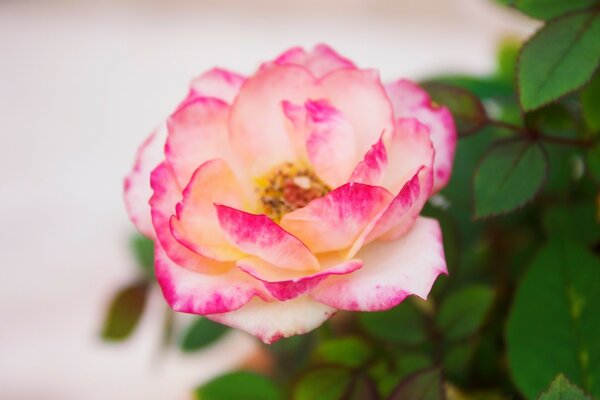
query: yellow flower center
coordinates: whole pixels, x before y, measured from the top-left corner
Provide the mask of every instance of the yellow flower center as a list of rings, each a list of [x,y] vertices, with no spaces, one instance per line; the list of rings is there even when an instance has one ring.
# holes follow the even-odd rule
[[[327,194],[332,189],[321,181],[311,169],[290,163],[285,163],[257,180],[256,191],[263,208],[263,212],[274,221],[279,222],[284,215],[297,209],[305,206],[311,201]]]

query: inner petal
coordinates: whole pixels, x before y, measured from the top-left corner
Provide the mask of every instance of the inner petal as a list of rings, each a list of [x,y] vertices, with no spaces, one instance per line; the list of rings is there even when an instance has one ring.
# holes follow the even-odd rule
[[[295,210],[306,206],[313,200],[324,196],[331,191],[331,188],[320,179],[310,167],[300,164],[284,163],[256,180],[255,190],[258,198],[263,209],[263,213],[276,222],[279,222],[283,216]]]

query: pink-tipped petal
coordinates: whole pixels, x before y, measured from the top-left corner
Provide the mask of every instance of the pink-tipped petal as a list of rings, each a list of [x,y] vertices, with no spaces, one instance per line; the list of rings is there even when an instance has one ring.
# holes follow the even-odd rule
[[[245,331],[259,338],[265,343],[270,344],[280,339],[294,335],[306,333],[318,327],[335,313],[335,309],[312,299],[307,296],[300,296],[288,301],[282,302],[277,301],[266,302],[256,298],[237,311],[220,314],[209,315],[208,318],[220,323]]]
[[[338,69],[347,68],[355,69],[357,67],[349,60],[341,56],[328,46],[323,44],[318,44],[309,53],[299,47],[292,48],[281,55],[274,62],[281,65],[298,65],[307,68],[316,78],[321,77]]]
[[[244,207],[244,202],[242,189],[236,178],[224,160],[214,159],[204,163],[195,171],[188,185],[183,192],[183,200],[176,205],[177,215],[170,218],[170,228],[174,237],[184,246],[203,256],[220,261],[235,261],[244,255],[225,238],[220,226],[214,204],[219,203],[239,208]]]
[[[288,130],[291,126],[288,119],[282,110],[282,104],[284,100],[297,104],[302,104],[309,98],[318,95],[318,89],[314,82],[314,78],[303,68],[295,66],[269,64],[260,69],[255,75],[246,80],[232,106],[229,120],[230,140],[233,148],[249,170],[249,176],[257,176],[282,163],[295,161],[296,157],[293,145]]]
[[[399,80],[386,86],[386,90],[394,108],[394,114],[396,118],[416,118],[429,128],[431,139],[434,145],[435,151],[434,174],[434,192],[438,191],[446,185],[450,178],[454,157],[457,139],[455,125],[450,111],[445,107],[441,107],[433,104],[428,94],[416,84],[407,80]]]
[[[165,298],[168,303],[175,311],[202,315],[227,312],[238,309],[246,304],[255,296],[266,299],[270,298],[260,287],[260,283],[237,269],[232,263],[224,264],[219,274],[207,274],[187,269],[175,264],[166,254],[158,243],[155,247],[155,269],[156,277]]]
[[[278,267],[302,271],[316,270],[319,266],[317,259],[301,241],[287,232],[265,215],[252,214],[233,208],[222,205],[215,205],[220,225],[228,240],[243,252],[260,258]]]
[[[163,124],[156,129],[142,144],[137,151],[136,160],[133,169],[126,177],[124,181],[124,196],[126,209],[130,219],[141,233],[150,238],[155,238],[155,233],[152,225],[151,212],[148,202],[152,194],[152,190],[150,184],[150,176],[152,172],[164,159],[163,150],[167,133],[166,128]]]
[[[362,161],[360,161],[354,170],[349,180],[350,182],[354,182],[377,186],[381,186],[387,170],[388,162],[387,151],[384,143],[383,136],[373,145],[371,147],[365,155]]]
[[[371,220],[387,206],[394,196],[383,188],[355,183],[348,183],[332,191],[325,196],[314,200],[306,206],[285,215],[280,223],[282,227],[299,238],[315,253],[332,251],[344,249],[351,246]]]
[[[382,85],[377,72],[373,70],[341,69],[326,75],[320,82],[322,87],[326,94],[325,98],[341,112],[345,115],[352,127],[357,141],[357,150],[359,155],[365,154],[372,144],[376,142],[384,131],[394,131],[394,121],[392,107]]]
[[[399,119],[396,123],[396,129],[392,132],[383,134],[383,138],[386,148],[388,159],[387,171],[383,180],[382,185],[393,193],[397,193],[414,175],[423,165],[429,169],[433,169],[434,156],[435,152],[431,141],[427,127],[415,119]]]
[[[307,117],[306,108],[302,105],[295,104],[289,101],[285,100],[282,103],[282,109],[285,116],[288,120],[290,126],[287,131],[297,159],[303,162],[308,160],[308,156],[306,146],[306,138],[308,134]]]
[[[440,227],[436,220],[419,217],[409,232],[396,241],[372,243],[356,255],[364,261],[364,267],[351,274],[342,276],[330,276],[313,289],[310,295],[318,301],[339,309],[358,311],[379,311],[388,309],[397,305],[409,295],[414,294],[425,300],[438,275],[447,273]]]
[[[349,274],[363,266],[362,261],[358,260],[352,260],[340,261],[332,266],[322,269],[318,272],[309,275],[301,272],[279,268],[255,257],[251,257],[237,261],[237,266],[243,271],[255,278],[263,282],[265,287],[273,297],[281,301],[288,300],[299,296],[312,289],[320,282],[328,276]]]
[[[228,155],[228,141],[227,124],[229,112],[229,106],[221,100],[215,98],[199,97],[184,104],[170,117],[167,123],[169,133],[165,148],[165,155],[174,172],[180,186],[186,186],[195,170],[206,161],[217,158],[231,159]]]
[[[150,202],[152,221],[157,240],[169,258],[179,265],[192,270],[214,273],[222,268],[223,264],[199,255],[181,244],[172,234],[170,227],[170,220],[172,215],[175,214],[177,202],[181,200],[182,189],[179,187],[174,175],[168,163],[163,162],[152,172],[151,179],[151,185],[153,192]]]
[[[353,257],[360,249],[364,245],[378,238],[390,240],[398,238],[410,229],[419,215],[429,196],[433,183],[433,176],[431,168],[427,168],[423,166],[418,171],[404,186],[386,209],[376,216],[362,232],[349,251],[346,257]]]
[[[310,160],[318,176],[327,184],[332,187],[337,187],[348,181],[357,160],[356,141],[352,127],[344,115],[324,100],[314,101],[308,100],[305,105],[307,118],[306,120],[308,137],[306,143],[306,149]]]
[[[193,96],[202,97],[211,97],[220,99],[230,104],[232,103],[240,89],[246,78],[234,72],[219,68],[213,68],[193,80],[190,88]]]

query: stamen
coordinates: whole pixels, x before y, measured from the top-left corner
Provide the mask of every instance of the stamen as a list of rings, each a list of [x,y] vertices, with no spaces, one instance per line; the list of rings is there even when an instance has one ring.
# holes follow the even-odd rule
[[[295,165],[291,163],[287,163],[277,168],[262,179],[258,180],[256,189],[263,207],[265,214],[278,223],[284,215],[297,209],[305,206],[313,200],[327,194],[331,189],[323,182],[318,177],[311,169]]]

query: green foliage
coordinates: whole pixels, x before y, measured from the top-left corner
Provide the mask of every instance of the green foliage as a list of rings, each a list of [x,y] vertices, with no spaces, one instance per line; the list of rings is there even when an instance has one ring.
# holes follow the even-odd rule
[[[543,149],[539,144],[525,140],[501,142],[497,144],[488,152],[475,172],[474,188],[475,202],[475,213],[477,217],[484,217],[506,213],[524,205],[536,195],[544,183],[548,168],[546,156]]]
[[[408,301],[404,301],[399,305],[387,311],[377,312],[363,313],[359,315],[359,323],[364,330],[375,338],[386,341],[411,346],[417,345],[425,342],[427,336],[423,318],[419,311]]]
[[[346,369],[337,367],[324,367],[311,370],[300,379],[295,388],[293,398],[296,400],[339,400],[345,392],[352,381],[352,373]]]
[[[247,371],[239,371],[220,376],[199,387],[195,390],[194,395],[196,400],[223,400],[227,399],[246,400],[283,400],[283,396],[278,387],[269,379],[261,375]]]
[[[534,110],[579,88],[591,79],[600,62],[600,13],[596,11],[590,11],[566,16],[552,21],[540,30],[523,46],[518,62],[517,77],[519,88],[519,98],[522,108],[526,111]]]
[[[492,303],[494,294],[491,288],[481,285],[472,285],[453,293],[445,299],[436,317],[436,322],[439,330],[447,340],[454,341],[463,339],[475,333],[482,323]]]
[[[547,391],[541,394],[538,398],[538,400],[592,400],[589,396],[585,395],[581,389],[574,385],[569,382],[564,376],[565,375],[560,374],[553,380],[550,386]]]
[[[596,73],[595,77],[588,86],[583,89],[581,93],[581,101],[583,117],[590,131],[596,134],[600,133],[600,73]]]
[[[546,210],[543,216],[543,222],[546,233],[549,236],[555,235],[569,238],[583,244],[592,245],[600,240],[600,226],[596,218],[596,209],[591,202],[584,202],[552,207]]]
[[[111,341],[121,341],[127,338],[133,332],[139,321],[144,309],[148,292],[148,285],[145,283],[135,283],[119,290],[116,294],[109,307],[107,315],[105,318],[101,335],[104,340]]]
[[[446,398],[443,386],[441,372],[437,369],[425,369],[417,372],[409,376],[400,382],[400,383],[394,390],[389,399],[390,400],[418,399],[423,400],[442,400]]]
[[[509,362],[514,379],[522,392],[529,398],[534,398],[557,373],[564,373],[569,379],[595,396],[600,396],[600,369],[594,367],[600,358],[600,260],[575,243],[567,240],[554,240],[549,242],[537,256],[523,278],[516,295],[507,326],[507,338]]]
[[[514,7],[526,14],[537,19],[551,19],[557,17],[566,13],[590,7],[597,3],[597,0],[499,0],[503,3]]]
[[[141,270],[146,278],[153,279],[154,273],[154,242],[142,235],[136,234],[130,239],[130,245],[136,261]]]
[[[437,82],[426,82],[421,85],[429,94],[434,102],[446,106],[452,112],[456,126],[459,135],[464,136],[475,132],[487,123],[487,116],[484,108],[479,99],[473,94],[467,90],[458,87]]]
[[[371,354],[371,350],[365,342],[357,337],[344,337],[325,341],[316,349],[316,356],[317,360],[324,363],[337,364],[347,367],[358,367],[362,365],[367,361]]]
[[[220,338],[228,331],[228,327],[214,322],[206,318],[199,317],[185,330],[180,341],[180,347],[185,352],[192,352],[203,348],[215,342]]]

